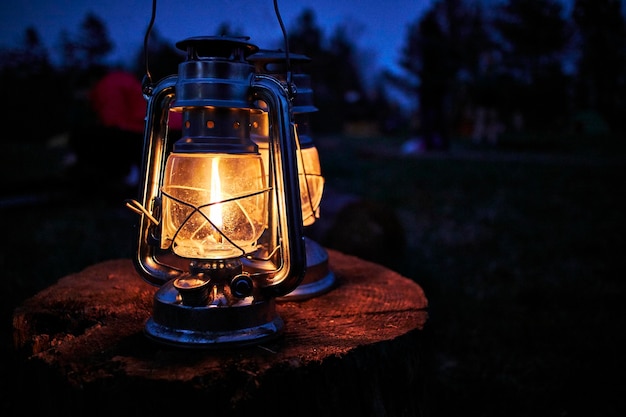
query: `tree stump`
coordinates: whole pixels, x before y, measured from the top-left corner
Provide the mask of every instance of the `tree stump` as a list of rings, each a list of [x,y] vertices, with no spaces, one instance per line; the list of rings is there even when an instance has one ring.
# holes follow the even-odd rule
[[[253,413],[276,416],[418,416],[423,414],[423,328],[427,319],[427,299],[418,284],[380,265],[328,249],[330,266],[337,278],[336,287],[327,293],[309,300],[279,302],[276,309],[286,324],[282,337],[260,345],[222,350],[186,349],[166,346],[148,339],[143,333],[143,325],[152,312],[152,298],[157,288],[144,282],[127,259],[105,261],[66,277],[27,300],[14,311],[13,322],[15,347],[22,361],[16,383],[23,399],[16,399],[16,415],[97,416],[130,415],[155,416],[192,412],[215,416],[249,416]]]

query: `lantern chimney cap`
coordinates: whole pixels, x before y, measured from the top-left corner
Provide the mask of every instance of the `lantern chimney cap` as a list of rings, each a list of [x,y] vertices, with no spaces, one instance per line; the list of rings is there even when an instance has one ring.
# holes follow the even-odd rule
[[[261,49],[247,58],[250,63],[254,64],[257,69],[260,73],[273,74],[286,72],[287,68],[287,56],[286,52],[280,49],[272,50]],[[297,73],[306,73],[305,67],[311,60],[311,58],[302,54],[289,53],[289,61],[292,66],[294,66],[293,70]]]
[[[233,58],[238,55],[244,55],[238,58],[245,58],[257,52],[259,47],[249,42],[249,36],[199,36],[187,38],[176,43],[176,47],[190,55],[197,57]]]
[[[282,62],[286,60],[286,52],[280,49],[272,50],[263,49],[248,58],[249,61],[263,63],[267,62],[272,63]],[[289,58],[291,62],[302,63],[307,63],[311,61],[311,58],[305,55],[292,53],[289,53]]]

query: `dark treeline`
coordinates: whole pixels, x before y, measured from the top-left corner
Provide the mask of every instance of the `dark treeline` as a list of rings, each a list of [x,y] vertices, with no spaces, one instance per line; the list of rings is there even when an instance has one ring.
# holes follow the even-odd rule
[[[359,50],[348,22],[327,35],[318,23],[313,10],[305,9],[295,22],[288,22],[289,47],[291,52],[308,55],[312,60],[309,65],[318,111],[312,117],[312,128],[321,133],[337,133],[350,124],[364,124],[382,135],[422,136],[430,148],[446,148],[450,138],[472,135],[477,141],[508,132],[595,132],[618,134],[626,131],[626,22],[620,0],[575,0],[570,8],[564,10],[562,2],[554,0],[509,0],[487,7],[481,1],[461,0],[438,0],[407,27],[399,64],[401,72],[384,71],[372,77],[366,53]],[[21,126],[20,140],[42,140],[40,129],[44,126],[48,136],[64,132],[79,116],[73,110],[76,96],[86,86],[93,68],[104,66],[115,47],[109,37],[106,25],[98,16],[88,14],[75,33],[61,32],[57,44],[60,57],[53,61],[43,44],[36,28],[27,28],[22,45],[0,51],[0,76],[4,98],[12,110],[2,114],[4,125]],[[153,81],[174,73],[184,55],[154,29],[150,37],[149,63]],[[144,50],[139,50],[133,62],[119,64],[142,78],[145,73]],[[226,22],[217,34],[232,34]],[[397,103],[399,95],[405,98],[411,105]],[[596,124],[584,123],[591,115]],[[364,82],[366,73],[375,82]]]

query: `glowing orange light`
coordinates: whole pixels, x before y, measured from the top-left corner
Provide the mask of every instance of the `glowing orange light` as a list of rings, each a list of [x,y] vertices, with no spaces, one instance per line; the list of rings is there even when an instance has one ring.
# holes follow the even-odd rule
[[[223,197],[222,196],[221,182],[220,180],[218,159],[213,159],[211,168],[212,172],[211,177],[211,185],[210,189],[213,202],[217,202],[222,201]],[[221,229],[223,225],[223,204],[219,203],[213,204],[209,207],[209,218],[216,229]],[[216,241],[221,243],[222,237],[218,231],[215,234]]]

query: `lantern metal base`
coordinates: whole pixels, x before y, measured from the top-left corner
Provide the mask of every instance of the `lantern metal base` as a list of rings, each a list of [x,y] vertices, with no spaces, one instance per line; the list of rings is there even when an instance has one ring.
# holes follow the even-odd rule
[[[276,299],[281,302],[288,301],[301,301],[315,297],[327,292],[335,285],[336,280],[335,275],[330,269],[328,263],[328,253],[320,244],[305,236],[306,262],[306,270],[305,275],[301,283],[292,292]]]
[[[282,318],[277,314],[274,300],[256,301],[239,305],[223,306],[189,306],[181,304],[178,292],[171,282],[166,282],[157,292],[154,297],[153,316],[149,318],[144,327],[144,332],[149,338],[168,345],[189,348],[216,348],[242,346],[257,344],[276,338],[282,333],[284,326]]]

